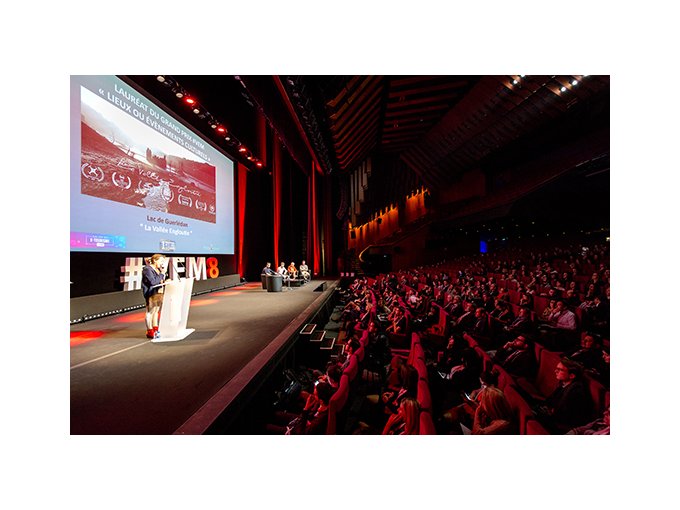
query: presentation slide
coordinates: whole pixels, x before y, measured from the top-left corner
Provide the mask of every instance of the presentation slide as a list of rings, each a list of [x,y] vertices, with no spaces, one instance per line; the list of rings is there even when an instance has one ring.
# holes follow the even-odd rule
[[[71,76],[71,114],[70,247],[72,251],[128,252],[137,253],[234,254],[234,182],[233,161],[163,108],[115,76]]]

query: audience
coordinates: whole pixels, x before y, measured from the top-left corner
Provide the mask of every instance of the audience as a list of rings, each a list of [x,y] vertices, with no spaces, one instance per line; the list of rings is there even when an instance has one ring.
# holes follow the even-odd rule
[[[496,365],[505,369],[512,378],[536,376],[539,360],[535,356],[534,341],[547,350],[568,354],[558,364],[555,371],[558,387],[541,403],[525,398],[536,409],[538,421],[552,434],[608,434],[609,413],[592,422],[595,410],[583,377],[584,370],[609,386],[609,279],[607,246],[597,246],[585,251],[579,246],[572,249],[556,248],[551,252],[508,251],[502,256],[461,257],[455,261],[429,267],[391,272],[374,278],[360,277],[338,292],[344,301],[339,342],[348,356],[338,356],[318,378],[314,391],[300,394],[307,401],[298,421],[288,426],[292,433],[314,433],[313,420],[328,414],[318,389],[324,383],[331,395],[338,387],[340,373],[360,346],[359,337],[366,332],[368,338],[364,363],[360,367],[359,386],[352,390],[364,403],[358,414],[362,433],[419,434],[419,376],[409,352],[412,334],[439,323],[440,307],[448,316],[451,333],[443,350],[424,333],[420,337],[428,377],[424,379],[432,397],[427,409],[438,417],[436,431],[460,433],[462,423],[474,434],[515,434],[519,432],[518,416],[514,415],[491,367]],[[468,333],[491,356],[483,373],[482,360],[463,334]],[[583,319],[583,330],[574,312],[578,307]],[[532,319],[534,312],[541,322],[538,330]],[[600,345],[606,339],[607,352]],[[544,310],[545,297],[550,300]]]

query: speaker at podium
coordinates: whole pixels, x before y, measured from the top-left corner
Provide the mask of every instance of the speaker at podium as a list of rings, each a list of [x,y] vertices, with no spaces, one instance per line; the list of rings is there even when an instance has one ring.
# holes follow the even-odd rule
[[[182,278],[168,281],[164,284],[163,301],[160,316],[159,327],[160,337],[151,341],[155,343],[178,341],[182,340],[196,330],[186,328],[194,281],[194,278]]]

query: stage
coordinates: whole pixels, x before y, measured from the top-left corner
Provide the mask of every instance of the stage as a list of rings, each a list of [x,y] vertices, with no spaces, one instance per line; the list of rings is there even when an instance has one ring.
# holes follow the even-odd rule
[[[288,338],[302,327],[306,318],[334,291],[337,280],[314,280],[306,285],[277,292],[266,292],[258,282],[192,297],[187,327],[196,330],[185,339],[177,342],[153,343],[145,337],[144,309],[77,324],[71,326],[70,409],[71,434],[200,434],[215,415],[235,397],[252,376]],[[314,292],[325,281],[325,291]]]

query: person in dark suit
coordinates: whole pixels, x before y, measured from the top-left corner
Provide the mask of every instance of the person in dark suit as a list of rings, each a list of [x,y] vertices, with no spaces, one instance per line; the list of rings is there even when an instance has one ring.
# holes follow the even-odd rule
[[[477,307],[475,311],[475,321],[473,326],[469,330],[465,331],[472,336],[483,348],[488,349],[492,347],[492,342],[491,333],[489,325],[489,318],[487,313],[483,307]]]
[[[590,395],[582,378],[582,367],[577,363],[565,357],[557,365],[555,369],[556,378],[558,382],[557,388],[549,395],[544,404],[537,409],[537,414],[541,422],[552,434],[564,434],[571,429],[588,423],[592,418],[592,403]]]
[[[537,366],[533,347],[524,335],[519,335],[513,340],[508,342],[498,349],[492,358],[494,362],[501,366],[508,372],[516,376],[530,377],[534,375]]]
[[[570,359],[579,363],[587,370],[592,371],[599,375],[601,375],[603,362],[602,355],[602,349],[595,339],[593,335],[587,333],[582,336],[580,347],[570,352],[568,356]]]
[[[476,321],[474,305],[468,301],[465,305],[465,311],[455,322],[453,327],[453,331],[459,334],[461,334],[466,331],[469,331],[474,325]]]
[[[518,316],[511,322],[503,328],[504,332],[504,337],[509,340],[513,339],[519,334],[532,336],[534,332],[534,325],[532,321],[529,309],[522,306],[519,310]]]

